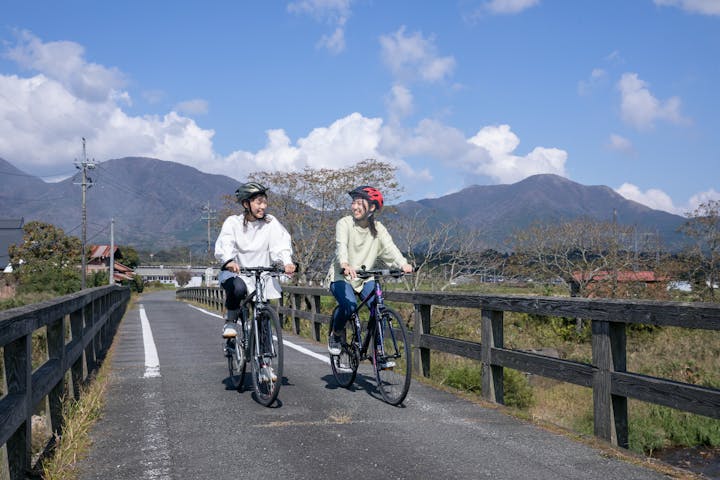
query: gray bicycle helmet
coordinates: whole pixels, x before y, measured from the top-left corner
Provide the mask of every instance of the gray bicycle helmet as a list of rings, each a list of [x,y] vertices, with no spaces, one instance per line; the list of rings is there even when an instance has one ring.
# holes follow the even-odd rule
[[[250,200],[257,195],[265,194],[269,189],[257,182],[249,182],[244,184],[243,184],[235,191],[235,195],[238,203],[242,204],[242,202],[246,200]]]

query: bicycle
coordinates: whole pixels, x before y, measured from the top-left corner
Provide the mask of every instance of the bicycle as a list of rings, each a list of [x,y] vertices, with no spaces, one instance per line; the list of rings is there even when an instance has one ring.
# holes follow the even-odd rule
[[[350,342],[346,341],[346,335],[341,333],[341,354],[330,356],[332,372],[340,387],[348,388],[355,380],[360,362],[364,360],[370,360],[379,390],[384,400],[391,405],[398,405],[404,401],[409,390],[412,372],[410,347],[405,326],[400,316],[392,309],[384,305],[381,278],[389,276],[400,279],[405,273],[401,270],[366,270],[364,266],[356,272],[359,278],[367,279],[372,277],[375,281],[375,289],[364,298],[360,298],[360,302],[351,315],[349,323],[352,333]],[[375,302],[366,321],[361,321],[360,310],[374,298]]]
[[[237,337],[226,339],[225,354],[228,360],[228,367],[232,384],[238,391],[242,388],[248,360],[251,365],[253,386],[258,402],[265,406],[270,406],[277,398],[281,384],[283,369],[283,351],[282,330],[278,315],[265,297],[264,283],[269,277],[284,274],[284,270],[274,267],[252,267],[240,269],[240,274],[254,276],[256,289],[240,305],[239,329]],[[252,305],[252,316],[247,309]]]

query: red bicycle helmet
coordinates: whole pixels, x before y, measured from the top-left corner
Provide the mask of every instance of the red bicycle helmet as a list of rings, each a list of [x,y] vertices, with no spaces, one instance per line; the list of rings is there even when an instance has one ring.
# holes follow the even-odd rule
[[[378,211],[380,211],[383,207],[384,201],[383,196],[381,192],[375,188],[370,186],[360,186],[347,193],[353,198],[359,197],[365,199],[371,204],[375,204]]]

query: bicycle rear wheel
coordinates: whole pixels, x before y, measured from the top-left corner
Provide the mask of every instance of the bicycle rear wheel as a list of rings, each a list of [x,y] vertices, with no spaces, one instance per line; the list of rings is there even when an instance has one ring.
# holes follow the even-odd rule
[[[379,325],[375,332],[375,338],[373,342],[373,353],[372,357],[379,389],[384,400],[391,405],[398,405],[403,402],[407,395],[411,381],[411,347],[407,341],[406,328],[400,316],[392,309],[386,308],[379,320]],[[382,338],[382,345],[378,346],[379,338]]]
[[[243,384],[246,367],[246,360],[243,351],[241,340],[242,333],[239,333],[238,337],[226,341],[226,354],[228,362],[229,378],[232,385],[235,389],[240,390]]]
[[[282,331],[279,319],[276,312],[268,306],[257,311],[257,322],[254,322],[250,338],[251,345],[250,358],[252,369],[252,377],[257,401],[265,406],[270,406],[277,398],[282,381],[283,365],[283,350]],[[257,326],[258,330],[257,336],[254,331]],[[256,340],[260,340],[259,346]]]

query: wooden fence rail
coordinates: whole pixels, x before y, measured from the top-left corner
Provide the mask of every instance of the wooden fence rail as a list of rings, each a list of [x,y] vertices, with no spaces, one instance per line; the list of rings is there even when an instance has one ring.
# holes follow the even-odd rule
[[[628,397],[685,411],[720,419],[720,390],[626,371],[626,327],[631,324],[679,327],[693,329],[720,330],[720,304],[577,298],[425,292],[386,291],[385,300],[414,305],[414,326],[411,332],[415,371],[425,376],[430,376],[430,350],[454,354],[480,361],[482,365],[482,395],[489,401],[503,404],[503,371],[505,367],[586,387],[593,388],[594,435],[619,446],[628,448]],[[591,320],[592,359],[590,364],[554,358],[536,353],[505,348],[503,341],[504,312],[519,312],[547,317],[553,316]],[[331,295],[327,289],[314,287],[284,286],[279,312],[291,320],[294,331],[299,334],[301,319],[311,321],[314,339],[320,342],[320,325],[329,323],[330,315],[320,313],[320,298]],[[472,308],[481,310],[481,343],[432,335],[432,306]],[[179,290],[178,297],[190,299],[222,310],[224,292],[217,288],[196,287]]]
[[[130,289],[125,287],[108,286],[89,289],[47,301],[0,312],[0,346],[3,350],[5,388],[0,399],[0,445],[6,446],[7,464],[0,466],[0,471],[14,480],[26,478],[31,459],[32,415],[46,398],[52,431],[59,433],[62,427],[62,398],[69,393],[79,399],[81,386],[97,368],[109,347],[130,298]],[[37,366],[33,366],[33,333],[45,327],[47,359]]]

